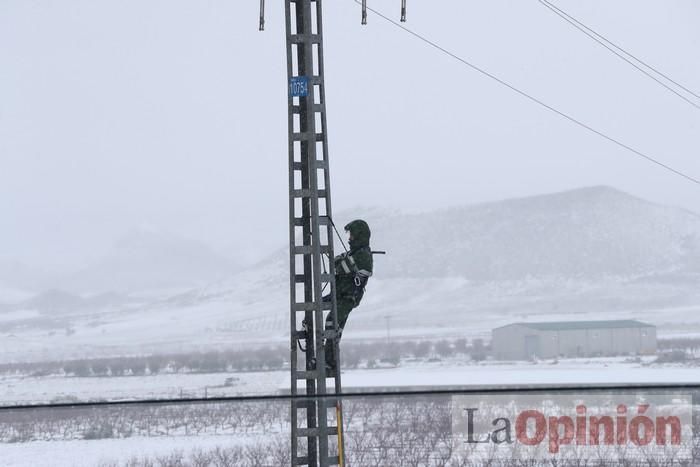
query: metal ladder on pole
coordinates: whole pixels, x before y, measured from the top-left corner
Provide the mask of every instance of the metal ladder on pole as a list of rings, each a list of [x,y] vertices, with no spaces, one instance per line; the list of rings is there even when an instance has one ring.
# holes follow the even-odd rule
[[[344,465],[342,430],[342,405],[340,399],[332,396],[341,392],[340,365],[336,338],[338,327],[337,322],[334,274],[331,199],[326,126],[325,94],[323,72],[322,11],[321,0],[285,0],[287,64],[289,88],[288,92],[290,287],[291,317],[291,466],[321,466]],[[324,347],[324,340],[335,346],[334,375],[327,375]],[[323,301],[322,296],[327,287],[331,300]],[[328,314],[333,325],[326,329],[325,322]],[[324,255],[328,257],[328,266],[325,265]]]

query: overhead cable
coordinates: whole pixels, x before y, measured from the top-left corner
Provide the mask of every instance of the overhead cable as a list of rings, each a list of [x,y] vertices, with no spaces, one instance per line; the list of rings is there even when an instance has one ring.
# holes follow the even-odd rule
[[[546,0],[538,0],[541,4],[549,9],[558,16],[601,45],[618,57],[666,89],[696,108],[700,110],[700,105],[678,91],[649,72],[624,55],[629,56],[646,67],[692,95],[696,97],[700,98],[697,94],[678,83],[674,80],[615,44],[565,12]]]
[[[459,56],[433,41],[412,30],[400,23],[393,20],[379,11],[367,6],[367,10],[425,43],[435,49],[504,86],[516,93],[579,126],[603,138],[649,162],[654,164],[670,172],[695,184],[700,185],[700,180],[673,167],[628,145],[617,139],[608,135],[601,131],[550,105],[520,89],[491,73]],[[359,4],[361,0],[353,0]]]

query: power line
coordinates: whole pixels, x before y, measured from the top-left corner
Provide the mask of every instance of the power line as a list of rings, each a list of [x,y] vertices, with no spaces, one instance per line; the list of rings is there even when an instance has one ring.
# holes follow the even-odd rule
[[[674,84],[687,92],[700,100],[700,95],[691,90],[674,80],[670,77],[631,53],[608,39],[604,36],[581,22],[560,8],[548,1],[544,0],[544,2],[548,4],[547,6],[555,9],[576,23],[590,32],[601,38],[633,59],[647,67]]]
[[[327,399],[358,399],[377,397],[381,398],[435,396],[526,393],[562,393],[588,391],[593,392],[608,391],[700,391],[700,383],[607,383],[585,384],[564,383],[555,385],[541,384],[519,385],[506,385],[422,389],[361,391],[332,394],[293,395],[273,394],[266,394],[235,396],[147,399],[48,403],[8,405],[0,406],[0,413],[10,411],[65,409],[82,409],[104,407],[157,406],[200,404],[270,402],[281,402],[294,400]]]
[[[520,95],[579,126],[595,134],[660,167],[695,184],[700,185],[700,180],[682,172],[610,136],[555,108],[535,97],[519,89],[491,73],[473,64],[450,51],[399,23],[371,7],[366,8],[379,17],[417,38],[425,43],[474,70],[506,87]],[[359,4],[361,0],[353,0]]]
[[[538,0],[541,4],[549,9],[564,20],[604,47],[618,57],[677,96],[696,108],[700,109],[699,105],[653,75],[613,48],[613,46],[653,71],[695,96],[700,98],[697,94],[681,85],[666,75],[657,70],[610,41],[584,24],[580,22],[565,12],[546,0]]]

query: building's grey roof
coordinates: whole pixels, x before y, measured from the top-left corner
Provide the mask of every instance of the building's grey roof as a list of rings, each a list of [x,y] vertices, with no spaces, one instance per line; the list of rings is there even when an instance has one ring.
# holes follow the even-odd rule
[[[572,321],[550,322],[532,322],[528,323],[524,322],[514,323],[507,326],[518,325],[538,330],[567,330],[590,329],[630,328],[653,327],[653,325],[634,320],[603,320],[599,321]]]

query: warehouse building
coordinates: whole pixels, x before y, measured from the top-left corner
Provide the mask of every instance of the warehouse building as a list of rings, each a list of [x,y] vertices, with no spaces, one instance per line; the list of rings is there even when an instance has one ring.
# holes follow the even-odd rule
[[[492,351],[495,358],[503,360],[525,360],[533,358],[580,357],[655,354],[657,346],[655,326],[634,320],[611,320],[609,321],[578,321],[556,322],[515,323],[492,329]]]

